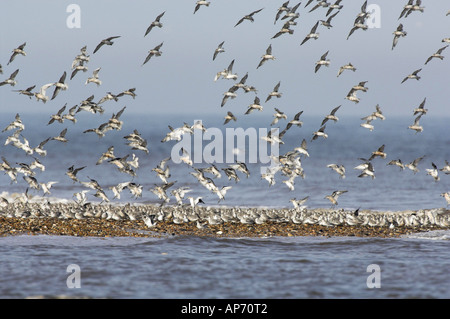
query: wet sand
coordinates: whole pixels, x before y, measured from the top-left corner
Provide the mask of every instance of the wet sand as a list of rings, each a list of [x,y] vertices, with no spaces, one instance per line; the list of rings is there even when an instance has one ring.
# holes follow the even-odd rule
[[[21,235],[47,235],[70,236],[115,237],[152,237],[175,236],[222,237],[260,237],[283,236],[346,236],[369,237],[378,237],[382,238],[393,237],[414,233],[440,229],[444,227],[396,227],[392,229],[385,226],[353,226],[347,225],[329,226],[275,222],[267,222],[263,224],[224,223],[219,225],[208,225],[203,229],[198,229],[195,221],[182,224],[175,224],[171,222],[162,222],[149,229],[142,221],[127,221],[105,220],[93,218],[81,220],[74,219],[40,218],[13,218],[0,217],[0,236]]]

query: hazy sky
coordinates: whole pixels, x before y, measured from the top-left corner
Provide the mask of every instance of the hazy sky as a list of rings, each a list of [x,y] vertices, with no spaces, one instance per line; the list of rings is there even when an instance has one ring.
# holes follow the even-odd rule
[[[386,115],[412,116],[412,111],[426,97],[430,116],[450,116],[450,103],[446,95],[449,79],[450,48],[444,52],[445,60],[434,59],[425,66],[426,58],[445,45],[441,40],[450,36],[450,16],[446,16],[450,3],[443,0],[423,1],[424,12],[414,12],[406,18],[397,19],[407,1],[378,0],[368,2],[380,6],[380,27],[357,31],[347,40],[347,36],[362,5],[362,0],[342,1],[343,9],[332,21],[333,28],[318,27],[319,39],[300,44],[317,20],[324,19],[327,9],[320,8],[308,14],[315,2],[304,8],[307,1],[303,1],[298,10],[300,14],[292,35],[287,34],[271,39],[281,28],[283,21],[274,22],[277,9],[285,1],[263,0],[211,0],[210,7],[202,7],[193,15],[196,0],[170,1],[95,1],[3,0],[0,5],[3,15],[0,21],[0,64],[4,67],[0,79],[6,79],[15,69],[20,68],[15,88],[8,85],[0,87],[0,111],[29,112],[43,111],[50,114],[65,104],[72,106],[94,93],[96,102],[109,91],[116,94],[128,88],[136,87],[137,98],[124,97],[119,103],[127,106],[127,112],[164,113],[195,112],[199,114],[216,113],[222,117],[229,110],[236,114],[243,114],[256,95],[239,90],[237,98],[229,101],[221,108],[222,94],[233,85],[233,81],[221,79],[214,83],[214,76],[234,59],[234,70],[239,79],[248,72],[247,84],[255,86],[263,103],[277,82],[281,81],[280,91],[284,95],[279,99],[274,99],[263,105],[271,114],[275,106],[292,115],[303,109],[305,115],[323,115],[342,103],[340,114],[368,115],[378,103]],[[23,89],[36,84],[36,89],[47,83],[57,81],[64,71],[68,72],[68,90],[60,92],[56,99],[45,104],[10,91],[14,89]],[[85,44],[90,55],[87,73],[77,73],[73,80],[69,80],[72,61]],[[357,104],[344,99],[351,87],[361,81],[368,81],[368,93],[358,92],[361,103]],[[72,2],[80,7],[80,28],[68,28],[66,21],[71,13],[65,11]],[[144,33],[151,22],[164,10],[163,29],[155,28],[144,38]],[[402,22],[407,36],[400,39],[396,48],[391,50],[394,30]],[[11,64],[7,65],[12,50],[23,42],[27,43],[25,49],[27,56],[18,56]],[[103,84],[98,87],[92,83],[85,85],[85,80],[98,66]],[[102,39],[116,35],[122,36],[111,46],[103,46],[96,54],[91,53]],[[162,42],[162,54],[142,66],[148,51]],[[314,73],[315,63],[327,50],[331,65]],[[276,59],[256,68],[270,43]],[[255,22],[246,21],[234,28],[235,23],[244,15],[261,8],[265,8],[254,16]],[[421,81],[409,80],[400,85],[403,77],[422,67]],[[357,68],[356,72],[346,71],[337,78],[339,67],[349,62]],[[212,56],[215,48],[223,40],[225,51],[213,61]],[[291,0],[290,7],[299,3]]]

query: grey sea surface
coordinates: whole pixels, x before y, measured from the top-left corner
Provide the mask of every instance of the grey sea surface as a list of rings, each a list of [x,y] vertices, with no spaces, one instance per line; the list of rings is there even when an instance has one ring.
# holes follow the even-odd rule
[[[48,297],[68,296],[73,297],[110,298],[217,299],[251,299],[342,298],[360,299],[391,298],[450,298],[450,290],[448,269],[450,265],[449,245],[450,231],[435,231],[398,239],[340,237],[336,238],[314,237],[261,238],[257,239],[243,238],[230,239],[226,238],[175,237],[161,238],[88,238],[45,236],[17,236],[0,238],[0,297],[5,298]],[[67,288],[74,283],[73,268],[67,268],[71,265],[77,265],[79,288]]]

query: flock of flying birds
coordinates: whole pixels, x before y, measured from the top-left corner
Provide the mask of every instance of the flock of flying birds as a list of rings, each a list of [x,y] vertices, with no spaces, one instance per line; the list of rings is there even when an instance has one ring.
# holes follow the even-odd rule
[[[47,154],[45,147],[46,143],[53,141],[67,144],[67,128],[63,129],[60,134],[46,139],[33,148],[22,134],[25,126],[18,113],[14,120],[1,133],[13,131],[7,138],[4,145],[10,144],[26,153],[33,160],[30,164],[22,163],[11,164],[5,157],[1,155],[0,170],[10,177],[12,183],[16,182],[20,173],[30,189],[42,190],[44,195],[50,194],[50,189],[57,181],[42,183],[37,181],[35,170],[45,171],[45,167],[36,155],[44,158]],[[214,164],[204,168],[195,168],[188,152],[182,150],[181,160],[192,170],[190,174],[205,188],[218,196],[219,202],[225,199],[226,192],[233,186],[216,186],[217,181],[224,173],[229,181],[239,182],[242,173],[249,178],[250,172],[245,163],[238,161],[220,169]],[[282,182],[292,191],[295,187],[295,179],[300,176],[304,179],[304,173],[301,163],[302,158],[309,157],[307,141],[303,139],[299,146],[276,158],[277,165],[268,169],[260,176],[271,186],[275,184],[275,175],[279,172],[288,179]],[[56,122],[62,123],[66,120],[76,123],[78,113],[83,111],[95,114],[104,114],[102,104],[108,101],[116,101],[126,95],[136,98],[135,88],[130,88],[118,94],[108,93],[96,101],[92,95],[71,108],[67,109],[67,103],[49,118],[48,126]],[[234,59],[227,68],[217,72],[214,81],[223,79],[235,82],[223,95],[221,107],[225,106],[228,100],[236,98],[239,88],[245,93],[254,92],[255,98],[244,113],[244,117],[256,111],[264,111],[256,87],[246,84],[248,73],[240,79],[233,71]],[[168,163],[172,158],[166,157],[152,170],[163,183],[150,189],[164,204],[169,203],[171,194],[181,206],[186,194],[193,190],[188,187],[173,188],[168,195],[168,190],[175,185],[177,181],[168,181],[171,176]],[[341,0],[333,2],[308,0],[304,8],[312,4],[310,12],[320,9],[326,9],[326,20],[318,20],[300,44],[319,39],[318,29],[321,25],[328,29],[332,28],[332,20],[344,7]],[[68,91],[67,74],[65,70],[59,80],[43,85],[35,91],[36,85],[23,89],[14,91],[43,103],[58,97],[61,91]],[[87,166],[76,167],[73,165],[67,169],[66,174],[74,183],[78,183],[86,189],[74,194],[75,201],[84,205],[87,200],[86,194],[91,190],[95,192],[94,196],[105,202],[111,201],[104,189],[95,179],[82,180],[76,175]],[[139,158],[134,153],[118,158],[114,153],[114,146],[110,146],[99,158],[95,165],[101,165],[105,162],[116,166],[119,171],[129,175],[133,179],[139,166]],[[276,10],[274,24],[282,20],[283,26],[272,38],[293,34],[293,27],[300,15],[298,11],[301,1],[292,7],[287,0]],[[271,127],[284,120],[288,123],[282,131],[272,130],[263,139],[272,144],[284,144],[282,138],[290,128],[302,126],[301,116],[303,111],[298,112],[291,120],[281,109],[275,108],[274,118],[270,125]],[[95,133],[101,139],[110,130],[121,130],[123,123],[120,118],[127,106],[125,106],[118,112],[113,114],[109,120],[95,128],[84,130],[84,134]],[[366,158],[359,158],[363,162],[354,168],[361,171],[358,177],[376,178],[372,160],[378,157],[387,159],[383,144]],[[182,127],[173,128],[169,124],[169,131],[160,142],[180,141],[184,134],[193,134],[196,129],[206,131],[200,121],[191,126],[185,123]],[[70,80],[88,71],[89,53],[85,45],[72,62]],[[127,139],[127,145],[134,151],[141,151],[149,155],[148,142],[137,129],[122,138]],[[136,199],[142,196],[143,187],[132,180],[109,187],[115,198],[120,198],[121,192],[127,188]],[[347,37],[348,40],[355,31],[368,29],[366,21],[370,16],[366,0],[357,15]],[[319,138],[327,139],[326,125],[329,121],[338,122],[336,114],[342,105],[335,107],[324,117],[319,129],[312,134],[311,143]],[[385,119],[380,106],[376,104],[374,112],[362,118],[361,126],[371,131],[375,128],[371,122]],[[418,121],[427,113],[426,98],[413,111],[416,120],[408,128],[418,133],[424,130]],[[368,92],[367,81],[361,81],[352,87],[346,97],[350,102],[359,103],[358,92]],[[406,18],[415,12],[425,12],[420,1],[409,0],[402,11],[399,18]],[[426,171],[436,182],[440,180],[439,172],[450,175],[450,164],[447,160],[441,169],[434,163]],[[408,169],[418,173],[417,165],[426,156],[422,156],[409,163],[404,163],[399,159],[390,161],[386,164],[398,166],[401,170]],[[275,58],[270,43],[256,66],[256,70]],[[162,56],[163,41],[146,54],[142,67],[153,58]],[[163,28],[164,11],[158,15],[145,31],[144,38],[155,28]],[[26,42],[13,50],[7,65],[13,64],[19,55],[26,56]],[[408,35],[401,23],[393,33],[392,51],[400,39]],[[85,81],[86,86],[91,83],[101,86],[102,82],[99,75],[101,68],[96,68]],[[111,36],[98,43],[92,54],[107,46],[112,46],[120,36]],[[241,17],[233,27],[237,27],[247,21],[253,22],[256,15],[265,8],[261,8]],[[330,63],[327,50],[315,64],[314,73],[319,72],[322,66],[328,67]],[[8,78],[0,82],[0,87],[8,85],[14,87],[17,83],[16,78],[20,72],[17,68]],[[265,104],[273,98],[281,98],[281,80],[265,98]],[[443,52],[449,45],[445,45],[426,59],[425,66],[433,59],[443,60]],[[343,178],[347,175],[343,165],[333,163],[327,166]],[[335,207],[338,197],[348,190],[337,190],[326,197]],[[401,83],[411,79],[420,80],[421,67],[405,77]],[[357,69],[351,63],[339,67],[337,78],[347,69],[355,73]],[[212,61],[225,51],[223,40],[214,51]],[[300,199],[290,199],[295,208],[303,206],[310,196]],[[200,8],[210,6],[210,1],[196,1],[194,15]],[[187,197],[191,207],[203,202],[202,197]],[[230,111],[226,112],[224,125],[238,118]],[[441,194],[450,205],[450,192]],[[450,44],[450,37],[441,41]],[[51,96],[46,93],[53,89]],[[0,64],[0,74],[4,73]]]

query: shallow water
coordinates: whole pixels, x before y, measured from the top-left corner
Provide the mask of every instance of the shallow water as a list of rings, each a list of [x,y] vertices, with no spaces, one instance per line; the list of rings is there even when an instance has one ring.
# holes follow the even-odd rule
[[[335,238],[319,237],[280,237],[253,239],[245,238],[230,239],[224,238],[174,237],[162,238],[87,238],[44,236],[21,236],[0,238],[0,298],[21,298],[38,295],[53,296],[63,295],[102,298],[221,298],[376,298],[450,298],[450,278],[449,231],[436,231],[397,239],[339,237]],[[67,281],[72,272],[67,272],[67,267],[73,264],[79,265],[79,288],[68,288]],[[367,271],[369,265],[378,265],[380,279],[368,282],[379,283],[379,288],[368,288],[367,281],[373,273]]]

